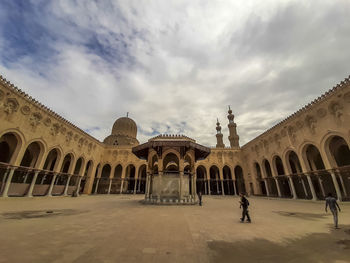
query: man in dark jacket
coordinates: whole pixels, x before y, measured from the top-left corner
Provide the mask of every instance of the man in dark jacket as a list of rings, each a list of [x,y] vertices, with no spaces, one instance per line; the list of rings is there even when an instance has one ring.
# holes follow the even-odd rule
[[[243,223],[245,219],[246,215],[247,217],[247,222],[250,223],[251,223],[251,221],[248,211],[249,202],[245,196],[244,193],[240,193],[241,200],[240,201],[240,208],[244,209],[242,210],[242,214],[241,223]]]

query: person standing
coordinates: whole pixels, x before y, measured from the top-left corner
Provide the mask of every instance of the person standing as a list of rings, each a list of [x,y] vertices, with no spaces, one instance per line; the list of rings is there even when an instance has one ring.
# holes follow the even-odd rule
[[[241,200],[240,201],[240,208],[242,208],[242,217],[240,222],[243,223],[245,219],[246,216],[247,218],[247,222],[250,223],[251,223],[251,218],[250,218],[248,210],[249,202],[243,193],[240,193]]]
[[[199,201],[199,205],[202,206],[202,193],[203,192],[199,191],[198,196]]]
[[[326,202],[325,210],[327,214],[327,212],[328,205],[333,215],[334,225],[335,229],[338,229],[338,208],[340,213],[341,210],[336,200],[337,199],[333,197],[331,193],[328,193],[328,195],[326,199],[325,198]]]

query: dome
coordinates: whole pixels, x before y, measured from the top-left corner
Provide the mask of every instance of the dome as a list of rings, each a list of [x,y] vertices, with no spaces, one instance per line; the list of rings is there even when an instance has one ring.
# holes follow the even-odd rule
[[[128,117],[123,117],[118,119],[117,119],[114,124],[112,130],[112,135],[121,135],[133,138],[136,138],[137,134],[137,126],[135,122],[135,121]]]

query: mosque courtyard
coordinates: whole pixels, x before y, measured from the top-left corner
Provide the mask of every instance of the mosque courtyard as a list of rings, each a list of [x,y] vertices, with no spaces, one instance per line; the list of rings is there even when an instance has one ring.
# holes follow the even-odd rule
[[[8,198],[0,200],[0,262],[350,262],[350,203],[341,203],[340,229],[333,230],[331,213],[325,214],[323,202],[280,200],[250,197],[252,224],[239,222],[240,212],[237,197],[228,197],[204,196],[204,206],[162,206],[144,205],[139,202],[144,196],[124,195],[95,195],[76,198],[68,197]]]

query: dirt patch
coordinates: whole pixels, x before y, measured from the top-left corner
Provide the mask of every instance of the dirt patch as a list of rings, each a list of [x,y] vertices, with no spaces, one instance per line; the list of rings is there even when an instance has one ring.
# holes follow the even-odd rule
[[[19,220],[22,219],[41,218],[59,216],[66,216],[75,215],[87,212],[87,211],[76,210],[70,209],[63,209],[61,210],[43,210],[23,211],[4,213],[1,214],[4,219],[15,219]]]
[[[257,262],[261,263],[282,262],[306,262],[310,263],[327,262],[334,262],[338,261],[345,262],[350,262],[350,240],[346,239],[346,230],[332,230],[331,232],[322,234],[318,233],[309,235],[299,239],[288,240],[282,243],[277,243],[262,239],[257,239],[246,241],[229,242],[221,241],[211,241],[207,243],[210,251],[210,262],[220,263],[229,262],[240,262],[244,263]]]
[[[273,211],[273,212],[283,216],[292,217],[307,220],[315,220],[327,217],[327,215],[323,213],[322,214],[316,213],[318,214],[310,213],[295,212],[279,211]]]
[[[339,244],[341,246],[342,246],[343,249],[350,249],[350,240],[340,240],[336,243]]]

